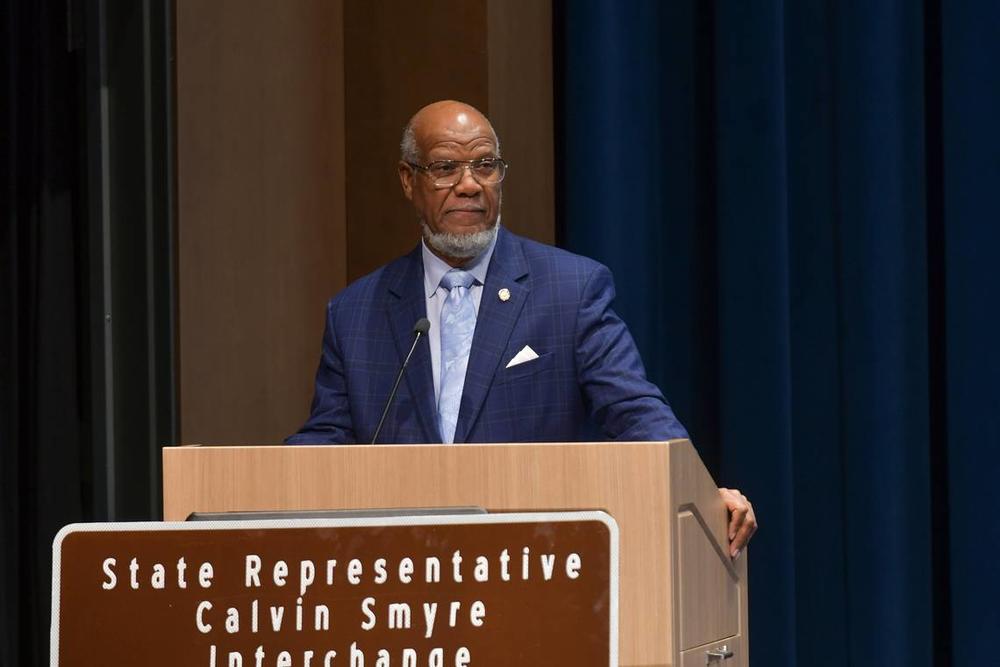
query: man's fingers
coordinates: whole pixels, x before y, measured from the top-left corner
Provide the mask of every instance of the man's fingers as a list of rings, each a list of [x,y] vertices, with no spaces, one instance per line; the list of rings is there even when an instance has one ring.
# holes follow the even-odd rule
[[[740,529],[731,544],[731,555],[734,559],[738,557],[756,530],[756,522],[752,514],[748,514]]]
[[[730,519],[727,532],[729,541],[732,541],[738,531],[749,508],[749,504],[738,490],[734,489],[720,488],[720,493],[730,515]]]
[[[743,524],[748,513],[748,508],[744,507],[737,507],[734,509],[730,509],[730,520],[728,530],[728,540],[733,541]]]
[[[734,559],[738,557],[757,528],[756,520],[752,506],[745,496],[736,489],[729,489],[721,488],[720,492],[730,514],[730,519],[728,529],[728,537],[730,541],[730,554]]]

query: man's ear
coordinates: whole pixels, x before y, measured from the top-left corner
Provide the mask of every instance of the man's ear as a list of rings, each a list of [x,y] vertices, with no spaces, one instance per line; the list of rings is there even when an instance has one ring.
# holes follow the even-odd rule
[[[413,189],[414,170],[409,165],[402,161],[398,162],[398,173],[404,194],[408,200],[412,201]]]

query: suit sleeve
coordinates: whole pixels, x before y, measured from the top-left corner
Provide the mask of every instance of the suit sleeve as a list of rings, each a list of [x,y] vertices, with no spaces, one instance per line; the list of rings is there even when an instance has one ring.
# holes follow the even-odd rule
[[[356,442],[352,421],[342,354],[336,331],[336,298],[329,301],[320,362],[316,375],[314,395],[309,418],[298,432],[285,439],[286,444],[344,444]]]
[[[646,379],[645,370],[634,341],[625,324],[611,307],[615,296],[613,278],[607,267],[598,264],[584,284],[575,330],[577,375],[587,410],[608,438],[625,441],[655,441],[689,437],[657,387]]]

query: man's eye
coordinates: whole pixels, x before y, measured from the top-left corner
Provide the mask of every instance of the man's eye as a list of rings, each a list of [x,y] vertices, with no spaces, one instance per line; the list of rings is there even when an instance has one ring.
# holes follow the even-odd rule
[[[435,176],[440,177],[453,175],[458,168],[456,164],[451,162],[436,162],[428,166],[429,171]]]
[[[475,163],[473,168],[478,174],[485,175],[492,174],[497,168],[497,162],[493,159],[484,159]]]

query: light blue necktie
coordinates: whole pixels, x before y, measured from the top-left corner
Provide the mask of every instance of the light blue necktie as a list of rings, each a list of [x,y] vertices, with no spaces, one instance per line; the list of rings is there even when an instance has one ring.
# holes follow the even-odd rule
[[[440,361],[440,394],[438,402],[439,425],[443,442],[453,443],[469,357],[476,323],[476,310],[468,288],[475,282],[472,274],[453,268],[443,276],[440,285],[450,291],[441,309],[440,326],[441,356]]]

